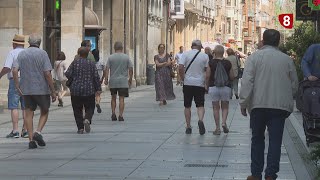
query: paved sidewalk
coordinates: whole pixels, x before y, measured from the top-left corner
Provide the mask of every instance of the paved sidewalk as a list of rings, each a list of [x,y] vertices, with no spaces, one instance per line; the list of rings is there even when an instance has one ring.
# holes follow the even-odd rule
[[[176,101],[169,101],[167,106],[159,107],[155,100],[154,86],[143,86],[134,90],[126,100],[125,122],[111,122],[110,98],[109,91],[103,94],[102,105],[102,114],[94,114],[92,129],[92,133],[80,135],[76,134],[77,131],[69,98],[65,98],[65,108],[59,108],[54,105],[50,113],[48,122],[43,132],[43,136],[47,142],[47,147],[33,150],[27,149],[27,140],[22,138],[16,139],[9,139],[3,138],[10,129],[12,125],[3,119],[9,117],[8,113],[0,115],[1,122],[0,129],[0,179],[39,179],[43,180],[64,179],[72,180],[85,179],[106,179],[111,180],[125,179],[130,180],[153,179],[194,179],[209,180],[245,179],[250,173],[250,140],[249,119],[241,115],[237,100],[231,100],[228,122],[230,129],[230,133],[216,136],[211,133],[215,127],[210,102],[206,103],[205,125],[207,130],[206,135],[200,136],[197,127],[197,118],[194,107],[192,120],[193,134],[189,135],[184,134],[185,128],[183,110],[183,103],[181,87],[175,87]],[[288,153],[287,146],[282,146],[282,152],[279,179],[294,180],[301,176],[305,180],[311,179],[305,174],[295,174],[304,172],[295,170],[290,159],[294,158],[294,163],[299,163],[296,158]],[[289,136],[285,136],[284,141],[289,142]]]

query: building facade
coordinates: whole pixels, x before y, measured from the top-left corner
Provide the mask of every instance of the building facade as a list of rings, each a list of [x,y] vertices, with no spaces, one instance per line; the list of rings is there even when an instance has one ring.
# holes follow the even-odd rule
[[[71,63],[82,41],[85,39],[91,40],[93,47],[99,49],[101,59],[106,61],[109,55],[114,52],[113,47],[114,42],[119,41],[123,42],[124,46],[124,50],[130,57],[134,64],[134,84],[138,85],[146,83],[146,66],[148,59],[147,55],[148,47],[148,10],[149,0],[143,0],[139,1],[133,0],[69,0],[65,1],[57,0],[48,1],[40,0],[0,0],[0,34],[2,38],[0,40],[0,64],[3,64],[7,54],[12,48],[12,37],[17,33],[27,35],[34,33],[42,34],[42,48],[47,51],[52,62],[54,61],[58,51],[64,51],[68,62]],[[0,81],[0,95],[2,101],[6,99],[8,81],[3,77]]]

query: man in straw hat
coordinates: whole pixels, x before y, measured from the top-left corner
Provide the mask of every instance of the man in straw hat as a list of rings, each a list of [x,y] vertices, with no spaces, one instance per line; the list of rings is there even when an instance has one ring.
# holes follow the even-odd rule
[[[12,73],[13,62],[17,59],[19,53],[24,50],[25,38],[25,36],[16,34],[13,39],[12,43],[13,49],[8,54],[5,61],[4,66],[0,73],[0,79],[6,74],[9,81],[8,98],[8,107],[11,111],[11,118],[13,126],[13,130],[5,137],[10,138],[19,138],[18,123],[19,117],[19,113],[18,111],[19,107],[19,103],[20,101],[23,117],[24,120],[24,107],[25,107],[23,98],[19,95],[18,91],[15,88],[15,86]],[[23,125],[23,128],[21,133],[21,137],[23,137],[27,138],[28,136],[25,125]]]

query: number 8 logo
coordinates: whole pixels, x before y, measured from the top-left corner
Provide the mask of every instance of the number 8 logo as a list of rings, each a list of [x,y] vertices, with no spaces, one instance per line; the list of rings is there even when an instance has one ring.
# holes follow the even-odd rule
[[[289,21],[291,20],[290,16],[287,15],[283,17],[283,22],[284,26],[290,26],[291,22]]]

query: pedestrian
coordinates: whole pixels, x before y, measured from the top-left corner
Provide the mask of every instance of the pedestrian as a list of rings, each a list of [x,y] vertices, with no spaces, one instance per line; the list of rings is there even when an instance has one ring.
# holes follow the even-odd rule
[[[108,59],[107,64],[105,68],[104,73],[105,84],[108,85],[109,83],[109,88],[112,96],[111,105],[112,112],[111,119],[113,121],[124,121],[123,114],[125,106],[124,98],[129,96],[129,88],[131,87],[132,83],[133,69],[133,65],[128,55],[123,53],[123,46],[122,42],[115,42],[114,47],[115,53],[111,55]],[[116,105],[117,93],[119,97],[119,114],[118,119],[115,111],[116,109]],[[110,81],[109,78],[109,71],[110,73]],[[129,73],[129,78],[128,76]]]
[[[229,99],[232,99],[234,93],[236,99],[239,99],[238,86],[239,81],[238,74],[240,67],[240,61],[235,55],[234,49],[228,48],[226,52],[227,52],[228,57],[225,59],[227,60],[231,63],[232,67],[232,71],[233,71],[234,78],[231,83],[231,98]]]
[[[41,43],[41,36],[32,33],[29,37],[29,41],[30,47],[20,52],[20,53],[13,65],[13,77],[15,82],[15,86],[18,91],[20,95],[22,95],[25,101],[25,121],[29,137],[29,149],[33,149],[37,148],[37,144],[40,146],[45,146],[46,144],[41,133],[47,121],[49,113],[50,103],[50,93],[51,95],[52,102],[56,102],[56,96],[51,73],[52,68],[50,59],[49,58],[47,52],[39,48]],[[33,132],[33,122],[34,112],[38,106],[40,109],[40,116],[38,126],[35,132]],[[20,71],[20,81],[19,78],[18,71]]]
[[[94,49],[92,52],[93,55],[95,59],[95,63],[99,76],[99,78],[102,84],[101,78],[102,80],[104,68],[104,65],[101,61],[100,63],[100,59],[99,50],[98,49]],[[101,98],[101,94],[96,94],[95,100],[96,104],[97,112],[100,113],[102,112],[100,104]]]
[[[231,62],[223,57],[225,51],[223,46],[217,45],[214,50],[215,54],[215,58],[211,61],[209,61],[209,65],[206,71],[206,77],[207,85],[206,89],[208,89],[208,93],[210,96],[212,101],[214,118],[215,120],[216,128],[213,132],[214,135],[221,135],[220,122],[220,108],[222,111],[222,128],[224,133],[228,133],[229,129],[227,125],[227,119],[229,108],[229,102],[231,91],[231,83],[234,79],[234,73]]]
[[[175,95],[173,91],[173,84],[171,76],[171,69],[174,64],[174,61],[169,58],[169,55],[165,53],[165,45],[163,44],[159,44],[158,47],[158,54],[154,56],[154,60],[156,65],[155,80],[156,100],[156,101],[160,101],[159,105],[161,106],[167,104],[167,100],[173,100],[175,99]]]
[[[213,59],[213,52],[210,47],[206,47],[205,49],[205,53],[209,56],[209,61]]]
[[[91,51],[91,49],[92,45],[90,40],[83,40],[81,43],[81,47],[84,47],[88,49],[89,51],[87,59],[91,61],[95,62],[95,59]],[[78,55],[80,54],[77,54],[74,59],[76,60],[82,58]]]
[[[57,60],[54,63],[54,76],[53,76],[55,88],[56,93],[58,97],[58,105],[59,107],[63,107],[63,100],[62,98],[64,97],[68,90],[68,88],[66,85],[66,83],[67,79],[65,75],[65,71],[67,70],[68,66],[67,62],[65,61],[66,57],[64,53],[65,52],[60,51],[57,56]]]
[[[301,62],[301,66],[303,73],[304,77],[310,81],[315,81],[319,79],[320,79],[320,44],[314,44],[310,46],[309,46],[303,57]]]
[[[179,73],[178,67],[179,65],[179,61],[181,58],[184,51],[184,47],[182,46],[179,47],[179,51],[175,56],[175,63],[177,74],[177,81],[176,85],[178,85],[176,86],[181,85],[182,87],[183,83],[181,81],[181,79]]]
[[[88,48],[80,47],[78,50],[78,54],[80,58],[72,62],[65,74],[69,81],[71,81],[69,86],[70,90],[71,98],[71,102],[74,114],[74,116],[78,129],[77,134],[83,134],[85,130],[85,132],[90,133],[91,129],[90,125],[92,122],[92,118],[94,114],[95,106],[95,99],[96,95],[101,93],[101,85],[97,69],[96,68],[95,63],[87,59],[89,51]]]
[[[19,101],[21,106],[23,121],[23,127],[21,133],[21,137],[27,138],[29,136],[28,135],[25,123],[25,105],[23,97],[19,95],[18,91],[16,90],[13,78],[12,70],[13,68],[13,64],[16,60],[20,52],[24,50],[25,39],[25,35],[16,34],[15,35],[12,42],[13,50],[10,51],[7,56],[5,61],[4,66],[0,73],[0,79],[6,74],[9,81],[8,98],[8,108],[11,112],[11,117],[13,128],[11,132],[5,137],[10,138],[19,138],[18,122],[19,120]]]
[[[278,47],[280,40],[280,32],[273,29],[268,29],[263,34],[263,40],[264,46],[258,51],[249,56],[247,60],[241,84],[240,95],[240,103],[242,115],[247,116],[247,110],[250,114],[250,118],[252,130],[251,147],[251,176],[248,176],[247,180],[261,180],[264,166],[265,132],[267,126],[269,138],[269,144],[267,156],[267,163],[265,171],[265,180],[271,180],[276,179],[279,171],[279,165],[281,154],[281,147],[285,120],[293,110],[294,101],[293,98],[298,86],[298,81],[295,66],[290,57],[280,51]]]
[[[204,106],[205,98],[205,74],[209,59],[208,55],[202,52],[201,53],[202,45],[201,40],[193,40],[192,43],[191,50],[184,52],[180,61],[179,62],[179,68],[182,82],[184,83],[183,87],[184,101],[184,107],[185,107],[184,111],[186,122],[186,129],[185,134],[192,134],[191,119],[191,107],[193,99],[194,99],[197,108],[198,118],[199,133],[201,135],[205,134],[205,127],[203,121],[204,116],[205,112]]]

